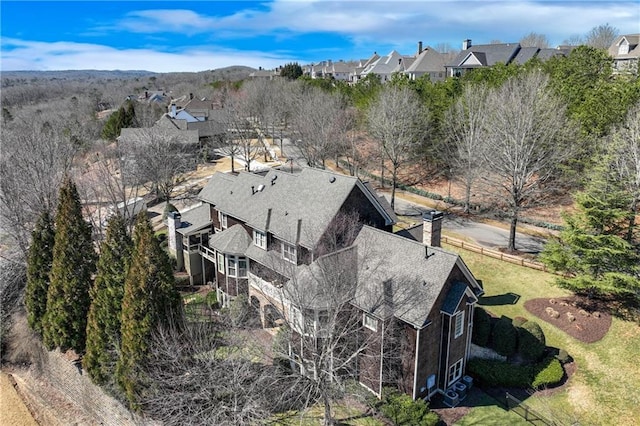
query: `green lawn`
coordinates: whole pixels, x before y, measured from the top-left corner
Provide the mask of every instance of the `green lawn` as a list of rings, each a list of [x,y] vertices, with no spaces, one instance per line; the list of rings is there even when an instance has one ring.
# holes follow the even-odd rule
[[[526,403],[540,413],[556,419],[563,424],[571,424],[578,422],[583,425],[637,425],[640,414],[640,326],[636,323],[614,318],[610,331],[600,343],[584,344],[541,320],[536,320],[544,330],[548,345],[566,349],[577,363],[577,371],[565,387],[549,396],[535,396],[527,399]],[[495,315],[518,316],[535,319],[524,307],[524,302],[529,299],[541,297],[561,297],[571,293],[553,286],[554,275],[513,265],[447,246],[445,248],[461,253],[466,263],[477,278],[483,281],[486,297],[495,302],[514,300],[510,293],[520,296],[515,304],[484,306]],[[481,418],[486,407],[480,407],[472,410],[469,416]],[[473,421],[467,423],[465,419],[459,424],[486,424]]]

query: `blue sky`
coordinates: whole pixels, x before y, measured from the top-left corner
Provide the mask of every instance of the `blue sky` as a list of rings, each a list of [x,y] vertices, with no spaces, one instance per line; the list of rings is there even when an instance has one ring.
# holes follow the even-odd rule
[[[77,69],[173,71],[200,71],[234,65],[270,68],[292,61],[307,63],[328,60],[369,58],[374,51],[384,55],[394,49],[403,54],[414,54],[419,40],[426,46],[448,43],[458,50],[464,38],[471,38],[476,45],[494,41],[515,42],[530,32],[545,34],[554,47],[572,36],[582,36],[595,26],[608,23],[622,34],[640,33],[640,4],[638,0],[602,2],[592,1],[496,1],[484,0],[462,1],[315,1],[311,0],[233,1],[68,1],[2,1],[0,5],[1,27],[1,70],[58,70]]]

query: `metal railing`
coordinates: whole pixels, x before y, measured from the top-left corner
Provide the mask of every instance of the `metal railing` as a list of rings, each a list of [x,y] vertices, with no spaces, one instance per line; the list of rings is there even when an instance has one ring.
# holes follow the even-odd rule
[[[554,426],[558,426],[558,424],[546,418],[532,409],[521,401],[510,394],[507,391],[505,396],[506,400],[506,405],[509,411],[513,411],[525,419],[529,423],[535,425]]]

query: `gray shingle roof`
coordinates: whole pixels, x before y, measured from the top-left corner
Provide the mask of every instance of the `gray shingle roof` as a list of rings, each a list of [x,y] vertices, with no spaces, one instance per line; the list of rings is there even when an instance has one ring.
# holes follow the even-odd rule
[[[460,302],[466,291],[468,286],[461,282],[455,282],[449,290],[445,298],[445,300],[442,306],[441,311],[446,313],[449,315],[453,315],[456,311],[456,309]]]
[[[420,53],[416,59],[405,71],[408,73],[423,73],[444,71],[445,67],[445,60],[443,55],[429,47],[428,47]]]
[[[510,64],[520,48],[520,43],[506,43],[504,44],[498,44],[476,45],[460,52],[448,67],[461,67],[468,58],[471,55],[475,56],[483,66],[492,66],[498,63]]]
[[[121,133],[118,140],[125,142],[140,143],[148,142],[152,138],[171,138],[178,142],[185,144],[195,144],[199,143],[198,130],[185,130],[173,129],[157,126],[149,128],[125,128],[121,129]]]
[[[247,249],[252,243],[252,238],[248,233],[243,226],[238,224],[233,226],[222,232],[216,233],[209,238],[209,246],[217,251],[234,255],[244,255]]]
[[[187,235],[192,232],[200,229],[211,224],[212,222],[210,218],[210,206],[203,204],[192,209],[182,212],[181,213],[181,227],[177,229],[177,232],[183,235]]]
[[[319,169],[305,168],[300,174],[294,175],[279,170],[271,170],[264,176],[243,172],[237,175],[216,173],[199,194],[200,199],[215,206],[219,210],[246,223],[253,228],[271,233],[279,239],[292,243],[297,243],[308,248],[314,248],[327,227],[338,212],[351,192],[355,188],[367,193],[360,179]],[[384,209],[378,201],[373,203],[385,214]],[[394,223],[392,218],[388,223]]]
[[[425,246],[421,243],[370,227],[364,226],[354,243],[358,246],[359,265],[358,290],[353,303],[360,308],[380,318],[386,318],[392,315],[419,328],[424,325],[452,271],[459,259],[458,255],[439,248]],[[387,289],[385,296],[385,285]]]

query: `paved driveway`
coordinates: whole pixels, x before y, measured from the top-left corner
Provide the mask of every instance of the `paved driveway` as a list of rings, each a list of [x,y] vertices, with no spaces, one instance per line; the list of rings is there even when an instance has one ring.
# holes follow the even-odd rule
[[[509,230],[479,222],[476,222],[464,217],[451,214],[445,214],[443,225],[443,231],[446,235],[447,232],[465,236],[478,245],[489,248],[493,248],[506,247],[508,243]],[[545,242],[544,238],[531,236],[523,233],[517,232],[516,237],[516,249],[525,252],[535,254],[540,252]],[[395,210],[398,215],[421,217],[422,213],[434,210],[430,207],[402,199],[396,196],[395,205]],[[383,195],[390,201],[390,194],[386,193]]]

